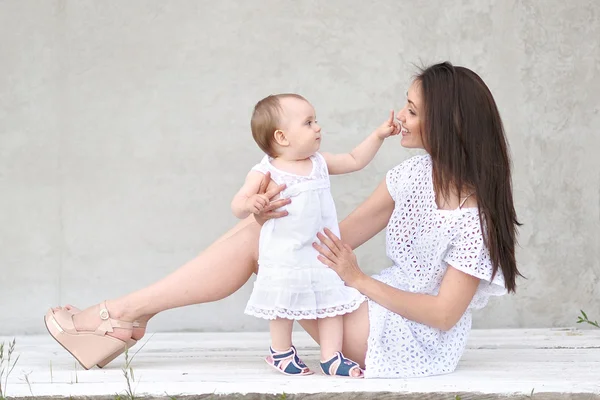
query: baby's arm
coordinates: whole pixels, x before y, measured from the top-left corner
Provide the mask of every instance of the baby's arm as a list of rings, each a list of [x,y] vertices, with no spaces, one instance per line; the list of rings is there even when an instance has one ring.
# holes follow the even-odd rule
[[[387,121],[378,128],[361,143],[349,153],[339,154],[324,153],[322,154],[327,164],[330,175],[347,173],[357,171],[365,167],[374,157],[381,146],[385,138],[393,135],[397,135],[400,131],[399,125],[394,118],[394,112],[392,111],[390,116]]]
[[[257,171],[250,171],[247,176],[244,184],[233,198],[231,205],[233,214],[238,218],[243,219],[247,217],[251,214],[258,214],[263,208],[269,204],[270,200],[265,194],[258,194],[260,185],[265,175]]]

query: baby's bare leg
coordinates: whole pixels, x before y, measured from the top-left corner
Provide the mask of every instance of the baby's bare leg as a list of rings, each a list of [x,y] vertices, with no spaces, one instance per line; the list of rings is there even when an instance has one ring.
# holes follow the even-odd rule
[[[342,351],[346,357],[358,363],[363,368],[365,368],[365,360],[370,326],[369,326],[368,303],[364,302],[356,311],[343,315],[344,324]],[[320,334],[320,330],[317,321],[313,320],[300,320],[299,323],[308,334],[319,344],[321,343]]]
[[[321,352],[321,361],[326,361],[332,358],[336,352],[342,351],[343,337],[343,316],[334,316],[336,317],[325,318],[321,318],[317,320]]]
[[[286,351],[290,349],[292,345],[292,330],[294,321],[289,319],[278,318],[270,321],[270,332],[273,351],[282,352]]]

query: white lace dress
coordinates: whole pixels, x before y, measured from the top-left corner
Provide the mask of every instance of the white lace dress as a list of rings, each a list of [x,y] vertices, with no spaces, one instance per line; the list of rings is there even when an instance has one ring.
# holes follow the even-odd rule
[[[386,237],[387,254],[394,264],[373,277],[400,290],[434,295],[438,293],[443,277],[448,265],[481,279],[478,289],[466,312],[455,326],[448,331],[442,331],[407,319],[384,308],[373,301],[369,301],[370,330],[366,360],[366,378],[404,378],[442,374],[454,371],[463,352],[471,327],[471,311],[485,307],[490,296],[506,294],[503,275],[499,269],[492,280],[492,267],[488,250],[484,244],[477,209],[438,210],[436,203],[432,180],[432,167],[430,155],[413,157],[388,172],[386,178],[388,190],[395,202],[395,208],[387,226]]]
[[[246,314],[266,319],[284,318],[289,319],[312,319],[337,316],[356,310],[366,298],[355,289],[346,286],[336,273],[317,260],[318,253],[312,246],[313,242],[317,241],[316,234],[326,227],[339,236],[339,230],[335,205],[330,192],[330,182],[326,163],[321,154],[317,153],[311,157],[313,168],[309,176],[300,176],[282,171],[274,167],[267,156],[252,169],[262,173],[271,172],[271,178],[278,184],[286,183],[286,188],[281,194],[281,198],[292,198],[292,202],[284,208],[289,212],[285,218],[268,220],[262,227],[259,242],[259,269],[252,293],[245,309]]]

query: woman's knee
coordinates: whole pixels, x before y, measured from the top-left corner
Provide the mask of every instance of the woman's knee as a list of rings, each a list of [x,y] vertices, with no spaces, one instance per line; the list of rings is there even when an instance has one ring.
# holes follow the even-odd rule
[[[368,304],[366,301],[354,312],[344,315],[344,327],[343,352],[345,356],[357,362],[363,367],[366,355],[369,332],[369,325]]]
[[[254,221],[250,223],[247,223],[230,237],[225,240],[229,239],[228,243],[229,251],[233,251],[235,253],[243,252],[252,264],[252,273],[258,273],[259,241],[261,226]]]

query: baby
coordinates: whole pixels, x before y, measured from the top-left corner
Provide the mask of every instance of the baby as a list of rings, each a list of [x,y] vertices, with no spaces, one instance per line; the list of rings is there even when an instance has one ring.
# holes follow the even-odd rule
[[[392,112],[390,118],[370,135],[350,153],[342,154],[319,153],[322,136],[313,106],[299,94],[280,94],[268,96],[256,104],[251,121],[252,134],[257,144],[266,154],[262,161],[251,169],[244,184],[232,201],[232,211],[236,217],[243,218],[260,213],[271,200],[258,191],[265,174],[269,172],[274,185],[286,184],[286,188],[280,194],[281,198],[291,198],[291,203],[285,207],[288,216],[266,221],[262,227],[259,242],[259,269],[252,293],[245,310],[246,314],[270,320],[271,346],[266,362],[280,372],[289,375],[307,375],[313,373],[300,359],[292,342],[292,329],[294,320],[316,320],[321,348],[321,368],[324,374],[359,378],[363,376],[362,371],[357,363],[344,357],[342,353],[343,321],[342,315],[356,310],[366,298],[354,288],[347,287],[337,274],[317,259],[318,253],[312,246],[318,232],[327,228],[340,237],[335,205],[330,190],[329,175],[353,172],[363,168],[373,159],[386,137],[399,134],[400,128]]]

